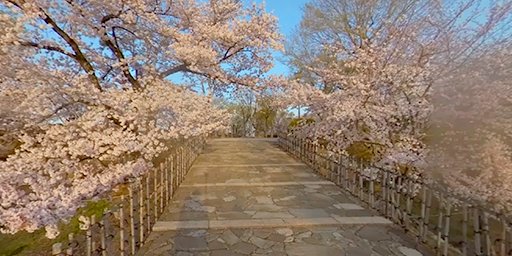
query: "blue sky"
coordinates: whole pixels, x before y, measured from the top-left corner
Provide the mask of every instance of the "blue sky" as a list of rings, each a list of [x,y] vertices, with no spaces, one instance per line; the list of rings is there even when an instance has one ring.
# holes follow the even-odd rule
[[[244,0],[245,5],[248,6],[255,2],[258,4],[265,2],[265,7],[267,12],[272,12],[279,20],[279,25],[281,29],[281,33],[286,36],[290,34],[294,27],[298,25],[301,19],[302,13],[302,8],[308,0],[272,0],[264,1],[260,0],[256,1],[252,0]],[[281,63],[275,58],[274,63],[275,67],[271,70],[270,74],[288,74],[288,68]],[[280,53],[277,52],[273,54],[276,57],[280,56]]]
[[[280,31],[285,37],[289,35],[292,31],[299,23],[301,19],[302,15],[302,8],[309,0],[272,0],[264,1],[244,0],[245,5],[250,5],[255,2],[258,4],[265,2],[265,7],[267,12],[273,12],[273,15],[277,17],[279,21]],[[270,74],[283,74],[287,75],[289,71],[288,67],[279,62],[278,58],[281,54],[278,52],[274,52],[274,68],[270,72]],[[297,116],[297,109],[289,109],[290,112]]]

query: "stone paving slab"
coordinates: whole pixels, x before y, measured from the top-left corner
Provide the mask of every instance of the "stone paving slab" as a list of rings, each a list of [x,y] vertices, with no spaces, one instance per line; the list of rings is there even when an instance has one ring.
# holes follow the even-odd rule
[[[179,187],[173,201],[161,217],[161,221],[200,220],[219,220],[265,218],[310,218],[333,217],[368,216],[376,215],[372,212],[357,205],[340,191],[338,187],[329,182],[315,182],[311,185],[287,182],[283,182],[267,186],[259,183],[245,184],[203,184]],[[330,184],[328,185],[316,185],[318,184]]]
[[[212,165],[241,165],[264,164],[302,164],[299,161],[284,154],[275,154],[271,153],[259,154],[254,154],[250,152],[245,153],[231,154],[221,155],[223,154],[217,154],[213,156],[209,156],[208,154],[204,154],[197,157],[196,161],[206,162],[211,160],[211,158],[215,158],[215,161],[210,163]]]
[[[153,232],[147,240],[144,247],[138,252],[137,256],[176,255],[200,255],[204,256],[227,255],[250,255],[254,256],[265,255],[298,256],[381,256],[401,255],[405,256],[420,255],[434,255],[422,247],[417,247],[414,241],[406,236],[399,235],[402,231],[390,225],[383,226],[352,225],[340,227],[303,227],[281,228],[247,229],[196,229],[160,232]]]
[[[311,172],[307,166],[302,164],[293,164],[291,165],[261,165],[256,166],[222,165],[197,166],[193,168],[190,174],[190,179],[185,180],[183,185],[188,185],[194,183],[223,183],[231,180],[241,182],[283,182],[292,181],[299,182],[322,181],[322,179]],[[211,175],[214,170],[215,175]]]
[[[269,139],[223,139],[211,141],[201,156],[197,159],[182,185],[176,190],[172,201],[160,218],[138,255],[222,256],[233,255],[279,255],[283,256],[348,255],[360,256],[365,255],[431,255],[429,251],[417,247],[416,243],[387,219],[377,216],[374,212],[359,205],[334,184],[313,172],[307,166],[280,150],[275,140]]]
[[[304,186],[313,185],[331,185],[335,186],[337,185],[330,181],[305,181],[299,182],[293,181],[291,182],[241,182],[219,183],[206,183],[184,184],[180,187],[223,187],[232,186],[230,187],[237,186],[256,187],[269,186],[275,186],[306,185]]]
[[[265,218],[247,219],[225,220],[216,220],[182,221],[160,221],[155,224],[152,231],[169,231],[187,229],[207,228],[214,229],[248,228],[254,229],[263,228],[274,228],[278,227],[285,228],[295,227],[333,225],[345,225],[368,224],[392,224],[390,221],[382,217],[375,216],[371,217],[334,217],[312,218]]]

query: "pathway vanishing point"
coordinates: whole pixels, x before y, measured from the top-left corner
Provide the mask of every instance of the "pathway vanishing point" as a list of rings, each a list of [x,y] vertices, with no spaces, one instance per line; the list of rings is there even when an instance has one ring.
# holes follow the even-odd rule
[[[427,251],[418,247],[416,242],[388,220],[359,205],[333,183],[322,178],[305,165],[281,150],[274,139],[216,139],[209,142],[205,150],[197,159],[186,179],[176,192],[171,203],[160,218],[138,255],[218,256],[257,255],[292,256],[323,256],[418,255],[432,255]]]

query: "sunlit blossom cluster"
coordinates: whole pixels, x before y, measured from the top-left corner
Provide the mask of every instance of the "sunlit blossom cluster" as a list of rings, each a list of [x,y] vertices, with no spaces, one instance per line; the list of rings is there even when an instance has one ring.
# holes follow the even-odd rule
[[[284,101],[307,107],[309,113],[307,117],[315,121],[301,127],[299,134],[305,138],[327,141],[330,149],[346,153],[357,144],[372,150],[370,161],[389,167],[394,170],[397,165],[419,167],[424,164],[425,147],[422,141],[424,133],[420,126],[426,123],[431,109],[427,96],[426,89],[430,81],[428,70],[418,66],[389,63],[383,56],[387,49],[383,48],[369,48],[372,50],[359,50],[351,57],[339,62],[332,63],[330,67],[317,71],[331,83],[337,86],[338,90],[328,94],[318,89],[305,85],[290,83]],[[336,55],[344,55],[346,52],[338,51]]]

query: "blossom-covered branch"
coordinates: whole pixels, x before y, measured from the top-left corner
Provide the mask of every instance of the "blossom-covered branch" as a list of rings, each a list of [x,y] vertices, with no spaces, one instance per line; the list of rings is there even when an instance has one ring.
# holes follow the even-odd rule
[[[5,142],[0,149],[0,231],[12,234],[24,230],[31,231],[46,226],[50,237],[56,236],[55,224],[74,215],[85,200],[102,195],[114,187],[153,168],[152,160],[169,148],[169,143],[179,138],[205,135],[218,129],[225,129],[230,117],[228,113],[213,106],[209,96],[200,96],[189,88],[166,80],[169,75],[180,72],[213,80],[217,85],[214,90],[222,91],[232,84],[253,87],[261,86],[263,76],[272,66],[271,50],[281,48],[276,18],[264,11],[264,6],[243,7],[240,1],[222,0],[200,1],[191,0],[165,1],[139,0],[115,1],[91,0],[2,0],[0,4],[0,83],[0,139]]]

